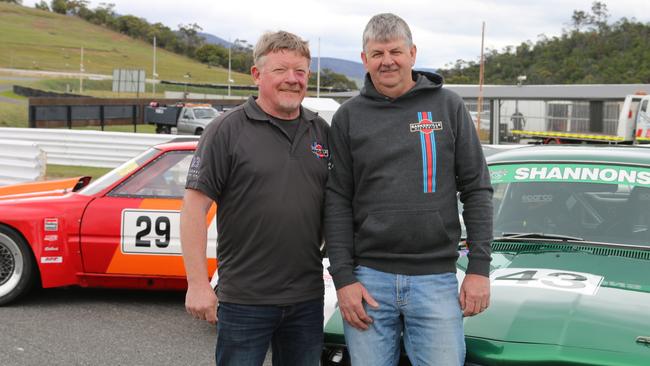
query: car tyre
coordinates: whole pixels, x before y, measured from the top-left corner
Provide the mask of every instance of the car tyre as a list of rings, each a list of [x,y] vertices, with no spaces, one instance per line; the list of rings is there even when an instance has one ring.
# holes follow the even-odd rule
[[[34,285],[38,276],[37,268],[30,248],[25,240],[17,233],[13,230],[4,226],[0,226],[0,305],[6,304],[19,298],[29,292]]]
[[[162,125],[156,125],[156,133],[159,134],[171,134],[171,128],[170,126]]]
[[[201,135],[203,132],[203,128],[197,128],[195,131],[195,135]]]

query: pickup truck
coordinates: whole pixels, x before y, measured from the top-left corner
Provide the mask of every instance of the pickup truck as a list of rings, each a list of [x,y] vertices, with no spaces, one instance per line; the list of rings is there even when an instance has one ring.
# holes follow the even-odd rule
[[[171,106],[160,106],[157,102],[153,102],[145,108],[145,123],[156,124],[156,133],[169,133],[201,135],[208,124],[221,113],[209,104],[201,104],[181,103]]]

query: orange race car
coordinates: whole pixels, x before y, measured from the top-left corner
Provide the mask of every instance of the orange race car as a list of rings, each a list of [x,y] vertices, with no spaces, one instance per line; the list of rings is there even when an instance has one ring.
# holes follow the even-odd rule
[[[186,289],[185,273],[182,259],[179,232],[180,223],[179,218],[187,172],[197,144],[196,140],[177,139],[169,143],[155,146],[91,183],[89,176],[57,181],[40,182],[0,187],[0,305],[13,301],[37,285],[47,288],[74,285],[85,287],[99,287],[145,289]],[[210,274],[216,269],[216,204],[205,219],[209,229],[207,254]]]

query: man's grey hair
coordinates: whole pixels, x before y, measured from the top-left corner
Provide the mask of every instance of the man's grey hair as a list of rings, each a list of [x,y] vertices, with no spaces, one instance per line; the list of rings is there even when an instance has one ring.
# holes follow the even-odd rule
[[[364,52],[366,51],[366,47],[369,41],[386,42],[397,40],[404,40],[406,44],[409,48],[413,45],[412,36],[409,26],[403,19],[396,15],[391,13],[382,13],[372,17],[364,30],[362,39]]]
[[[302,39],[296,35],[285,31],[279,31],[275,32],[267,32],[262,35],[258,41],[253,51],[254,62],[258,67],[263,57],[270,53],[280,51],[293,51],[309,60],[311,60],[310,52],[308,42]]]

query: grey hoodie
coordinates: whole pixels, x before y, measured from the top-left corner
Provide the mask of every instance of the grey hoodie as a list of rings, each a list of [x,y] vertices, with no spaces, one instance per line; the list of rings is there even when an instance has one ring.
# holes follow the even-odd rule
[[[360,265],[391,273],[414,275],[454,272],[461,232],[457,204],[457,191],[464,206],[463,218],[468,231],[469,263],[467,272],[488,276],[492,238],[492,189],[486,164],[475,128],[461,98],[453,92],[442,88],[442,77],[434,73],[413,72],[414,88],[394,100],[379,93],[368,75],[360,95],[344,103],[334,115],[330,136],[331,158],[325,205],[325,236],[331,265],[330,270],[337,289],[357,281],[353,273],[354,267]]]

